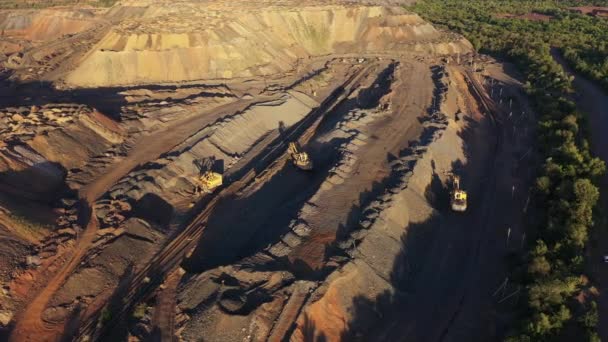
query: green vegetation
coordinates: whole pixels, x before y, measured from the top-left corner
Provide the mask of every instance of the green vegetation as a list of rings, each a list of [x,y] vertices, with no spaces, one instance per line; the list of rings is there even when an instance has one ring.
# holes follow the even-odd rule
[[[524,272],[518,272],[520,281],[525,287],[528,300],[522,310],[520,323],[511,333],[510,341],[572,340],[572,333],[577,334],[577,340],[599,341],[595,328],[597,321],[597,307],[593,300],[580,301],[576,299],[583,289],[583,256],[590,229],[594,224],[593,211],[600,194],[595,184],[605,171],[604,163],[590,155],[589,146],[584,133],[584,117],[575,111],[575,105],[567,98],[571,88],[570,80],[552,57],[552,48],[560,49],[574,67],[606,85],[608,72],[608,21],[568,12],[565,8],[570,5],[583,5],[581,1],[467,0],[423,0],[412,8],[429,20],[465,35],[479,51],[506,58],[516,64],[527,78],[526,89],[539,115],[539,151],[543,161],[536,184],[536,201],[541,220],[532,230],[530,250],[525,261]],[[532,21],[524,19],[508,18],[498,14],[525,14],[533,11],[550,15],[555,19],[548,21]]]

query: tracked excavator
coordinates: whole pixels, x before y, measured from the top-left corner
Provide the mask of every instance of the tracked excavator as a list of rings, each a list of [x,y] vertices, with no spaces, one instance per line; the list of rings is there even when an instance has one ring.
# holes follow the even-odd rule
[[[452,190],[450,196],[450,205],[452,210],[458,212],[463,212],[467,210],[467,192],[461,189],[460,184],[460,177],[456,176],[452,176]]]
[[[291,156],[294,165],[299,168],[307,171],[312,170],[313,166],[312,162],[309,157],[307,153],[302,151],[296,142],[290,142],[289,145],[288,150]]]
[[[215,162],[214,158],[204,158],[195,160],[193,162],[199,169],[199,174],[198,181],[200,188],[196,190],[199,190],[203,192],[210,193],[216,188],[223,184],[223,178],[221,174],[211,170],[213,165]]]

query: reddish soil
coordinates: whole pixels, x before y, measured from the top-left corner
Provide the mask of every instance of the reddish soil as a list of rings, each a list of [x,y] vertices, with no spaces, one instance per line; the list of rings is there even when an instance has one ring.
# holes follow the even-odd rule
[[[108,129],[113,132],[119,134],[123,133],[123,132],[120,126],[116,121],[111,119],[107,116],[97,111],[93,111],[90,115],[94,119],[99,122],[107,129]]]
[[[496,14],[495,17],[501,19],[520,19],[532,21],[541,21],[546,22],[554,18],[552,17],[554,16],[532,12],[530,13],[525,14],[521,15],[518,15],[507,13]]]
[[[67,277],[79,264],[82,257],[86,254],[88,247],[92,242],[96,236],[96,232],[98,228],[98,221],[92,218],[86,228],[69,262],[63,266],[61,270],[56,274],[47,285],[29,304],[18,320],[16,325],[10,337],[10,341],[20,342],[23,341],[50,341],[57,340],[62,332],[62,327],[50,327],[42,320],[41,315],[53,295],[62,285]],[[90,217],[95,217],[93,212]]]
[[[157,157],[179,143],[197,129],[205,125],[214,118],[225,113],[226,109],[236,110],[244,105],[241,101],[218,108],[213,115],[195,115],[182,120],[178,120],[175,125],[151,135],[144,137],[127,158],[114,165],[110,172],[105,173],[99,178],[82,189],[79,195],[89,203],[93,203],[97,199],[117,181],[137,166]],[[42,320],[41,315],[50,300],[87,253],[89,247],[95,238],[99,222],[95,219],[91,219],[85,229],[69,262],[56,274],[42,291],[33,299],[17,321],[18,322],[11,336],[11,341],[27,341],[52,340],[61,330],[60,326],[57,330],[49,328]],[[91,212],[91,218],[95,218],[95,214]],[[250,102],[245,101],[245,105]]]
[[[174,326],[175,328],[176,295],[177,287],[180,281],[182,275],[178,269],[177,269],[168,275],[164,284],[164,288],[161,288],[157,295],[157,303],[154,311],[153,324],[160,332],[161,341],[171,341],[175,339]]]
[[[572,7],[568,8],[569,10],[583,14],[589,15],[600,16],[604,17],[608,16],[608,7],[592,6],[581,6],[579,7]]]

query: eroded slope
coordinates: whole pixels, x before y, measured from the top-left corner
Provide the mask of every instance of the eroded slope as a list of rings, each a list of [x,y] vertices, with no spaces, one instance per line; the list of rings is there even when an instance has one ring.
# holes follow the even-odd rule
[[[75,70],[64,79],[70,86],[99,86],[182,81],[202,79],[231,78],[271,75],[293,71],[302,60],[310,57],[335,53],[343,54],[384,53],[388,51],[414,51],[443,54],[470,51],[470,44],[464,40],[438,31],[418,16],[397,7],[365,6],[315,6],[292,8],[285,6],[269,6],[260,8],[248,3],[230,6],[229,11],[218,4],[207,4],[204,9],[190,3],[176,5],[169,8],[160,6],[152,10],[148,9],[145,17],[127,21],[112,30],[93,48]]]

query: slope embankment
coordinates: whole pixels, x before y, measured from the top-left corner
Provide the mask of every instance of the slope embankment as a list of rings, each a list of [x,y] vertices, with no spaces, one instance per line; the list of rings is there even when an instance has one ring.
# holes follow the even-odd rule
[[[356,54],[398,52],[414,52],[432,54],[445,54],[471,51],[471,44],[460,37],[441,32],[415,14],[410,13],[399,7],[332,5],[301,7],[296,9],[282,6],[258,8],[243,3],[243,8],[235,6],[228,11],[215,8],[213,4],[206,4],[204,11],[195,11],[197,4],[185,7],[174,6],[171,11],[161,5],[144,10],[147,14],[115,27],[99,41],[76,68],[64,78],[69,86],[86,87],[184,81],[204,79],[227,79],[271,75],[293,71],[301,61],[311,57],[335,54]],[[112,15],[121,16],[124,12],[117,8],[107,14],[110,21]]]

